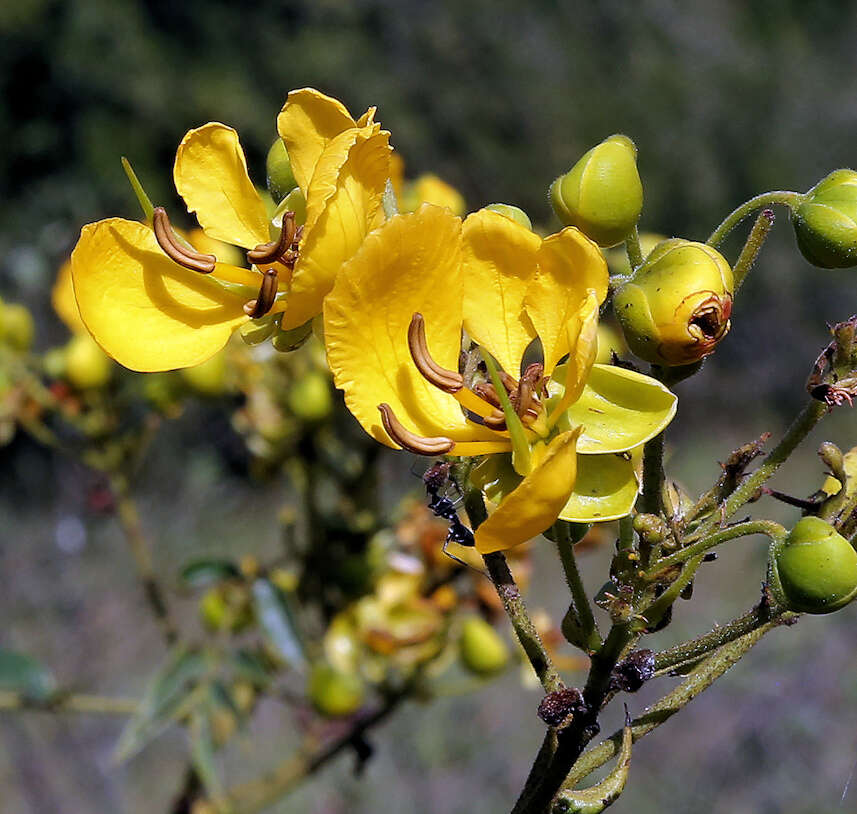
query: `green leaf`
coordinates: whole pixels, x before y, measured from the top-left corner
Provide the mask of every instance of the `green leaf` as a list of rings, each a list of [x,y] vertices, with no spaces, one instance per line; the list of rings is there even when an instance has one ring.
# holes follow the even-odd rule
[[[284,593],[266,579],[258,579],[252,584],[257,618],[261,627],[270,643],[287,663],[296,668],[303,669],[305,665],[305,659],[295,620]]]
[[[243,679],[258,688],[265,687],[270,683],[272,675],[275,671],[275,666],[265,654],[248,650],[240,650],[232,654],[231,662],[235,679]]]
[[[188,587],[195,588],[205,587],[232,578],[240,577],[240,572],[234,563],[225,559],[207,558],[194,561],[186,565],[180,573],[180,581]]]
[[[0,647],[0,689],[19,693],[28,699],[39,702],[47,701],[56,692],[57,684],[52,673],[40,663],[26,654]]]
[[[209,717],[206,710],[201,706],[194,710],[191,716],[190,727],[190,754],[191,760],[206,792],[209,797],[220,797],[223,792],[223,787],[219,777],[215,759],[215,747]]]
[[[203,700],[208,688],[200,682],[210,669],[209,659],[203,651],[190,649],[185,646],[179,646],[170,653],[167,660],[152,677],[134,716],[130,719],[120,736],[114,755],[115,762],[121,762],[133,756],[174,722],[185,715]]]

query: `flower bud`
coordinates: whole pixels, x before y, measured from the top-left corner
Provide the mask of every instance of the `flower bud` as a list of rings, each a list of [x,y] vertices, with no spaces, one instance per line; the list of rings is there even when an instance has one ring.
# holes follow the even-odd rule
[[[276,205],[297,186],[285,144],[281,138],[277,138],[273,143],[267,155],[266,164],[268,189]]]
[[[816,516],[808,516],[800,519],[783,541],[772,544],[769,565],[769,577],[774,596],[790,610],[815,614],[828,613],[842,608],[857,596],[857,554],[851,544],[828,523]]]
[[[602,247],[609,247],[622,242],[639,220],[643,202],[643,190],[636,163],[637,150],[632,140],[626,136],[617,134],[610,137],[586,153],[569,172],[555,180],[550,189],[551,202],[558,218],[563,224],[575,226]]]
[[[329,378],[319,371],[309,371],[296,381],[289,390],[288,401],[289,408],[300,419],[309,422],[317,422],[326,418],[331,412],[333,408],[333,398]]]
[[[632,353],[652,363],[669,366],[689,365],[710,354],[729,330],[732,305],[733,276],[729,264],[716,250],[707,245],[680,239],[671,239],[660,244],[650,254],[628,282],[619,289],[614,298],[614,309]]]
[[[24,351],[28,350],[32,344],[34,333],[34,324],[33,317],[25,306],[18,304],[8,304],[0,303],[0,341],[1,341],[18,350]]]
[[[318,712],[327,717],[337,717],[350,715],[358,710],[363,702],[364,692],[363,682],[357,674],[338,670],[326,663],[322,662],[314,665],[310,674],[307,691],[310,700]]]
[[[107,384],[111,376],[113,364],[111,360],[88,334],[81,334],[72,338],[66,346],[64,354],[64,375],[69,383],[79,390],[99,388]]]
[[[200,364],[180,369],[180,375],[191,388],[199,394],[208,397],[217,397],[226,393],[228,389],[228,375],[225,352],[221,351]]]
[[[527,229],[532,231],[532,223],[528,215],[523,210],[516,206],[500,203],[495,203],[484,207],[489,210],[494,211],[514,221]]]
[[[809,262],[821,268],[844,268],[857,266],[857,172],[849,169],[840,169],[831,173],[799,199],[791,217],[800,251]]]
[[[461,659],[466,668],[475,674],[482,676],[490,676],[502,670],[506,665],[509,655],[508,648],[503,640],[490,624],[478,617],[471,617],[464,622],[459,641],[459,647]]]

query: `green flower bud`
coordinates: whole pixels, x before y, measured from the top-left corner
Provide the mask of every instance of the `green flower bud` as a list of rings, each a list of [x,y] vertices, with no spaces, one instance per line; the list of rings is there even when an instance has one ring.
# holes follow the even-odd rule
[[[532,231],[532,223],[528,215],[520,208],[512,205],[500,203],[487,205],[485,208],[503,215],[514,221],[527,229]]]
[[[18,350],[25,351],[31,347],[34,334],[34,322],[31,314],[25,306],[18,304],[6,304],[0,303],[0,340]]]
[[[857,554],[851,544],[828,523],[816,516],[808,516],[801,519],[783,540],[772,544],[769,565],[769,580],[775,597],[790,610],[815,614],[828,613],[842,608],[857,596]]]
[[[659,244],[650,254],[628,282],[619,289],[614,298],[614,309],[628,344],[633,353],[651,363],[669,366],[689,365],[710,354],[729,330],[732,305],[733,276],[729,263],[711,246],[680,239],[671,239]]]
[[[340,671],[328,664],[322,662],[314,665],[310,674],[307,691],[310,701],[319,713],[328,717],[337,717],[351,715],[360,708],[364,697],[364,685],[357,673],[349,673]]]
[[[293,414],[304,421],[315,422],[325,419],[331,412],[333,408],[333,400],[329,378],[320,372],[316,371],[310,371],[297,380],[290,389],[288,397],[288,404]]]
[[[643,204],[643,190],[636,163],[637,150],[632,140],[625,135],[613,135],[586,153],[569,172],[555,180],[550,189],[551,202],[558,218],[563,224],[575,226],[602,247],[609,247],[621,243],[638,222]]]
[[[64,374],[69,383],[79,390],[99,388],[107,384],[112,374],[113,364],[111,360],[88,334],[82,334],[72,338],[65,348],[64,361]]]
[[[191,388],[199,394],[208,397],[215,397],[223,395],[228,390],[226,357],[225,353],[221,351],[200,364],[180,370],[180,375]]]
[[[277,138],[273,143],[267,155],[266,163],[267,179],[268,188],[275,204],[277,204],[297,186],[285,145],[281,138]]]
[[[792,221],[800,251],[809,262],[821,268],[844,268],[857,266],[857,172],[849,169],[840,169],[831,173],[799,199],[792,213]]]
[[[509,652],[504,641],[489,623],[478,617],[471,617],[464,622],[459,641],[459,649],[462,662],[474,674],[482,676],[489,676],[502,671],[508,662]]]

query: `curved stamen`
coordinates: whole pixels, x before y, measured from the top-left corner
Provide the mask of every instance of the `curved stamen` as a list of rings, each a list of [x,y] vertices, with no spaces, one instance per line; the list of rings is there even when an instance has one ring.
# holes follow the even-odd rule
[[[455,444],[451,439],[444,437],[421,437],[407,430],[398,420],[388,404],[384,403],[377,405],[381,415],[383,425],[390,438],[403,448],[413,453],[428,456],[442,455],[451,451]]]
[[[264,272],[258,298],[248,301],[244,306],[244,312],[254,320],[268,313],[273,306],[276,298],[278,288],[277,271],[274,269],[269,269]]]
[[[254,264],[266,264],[275,262],[283,257],[290,248],[295,237],[296,229],[294,211],[287,211],[283,216],[281,229],[279,238],[275,241],[257,245],[254,249],[247,252],[247,259]]]
[[[200,253],[179,244],[173,231],[166,210],[162,207],[157,207],[153,210],[152,219],[152,224],[155,237],[160,247],[169,258],[178,264],[193,271],[208,274],[215,270],[216,259],[214,255]]]
[[[419,313],[414,313],[408,331],[408,343],[411,355],[418,370],[427,381],[447,393],[454,394],[461,390],[464,385],[463,376],[457,372],[442,367],[435,362],[429,352],[426,339],[424,317]]]

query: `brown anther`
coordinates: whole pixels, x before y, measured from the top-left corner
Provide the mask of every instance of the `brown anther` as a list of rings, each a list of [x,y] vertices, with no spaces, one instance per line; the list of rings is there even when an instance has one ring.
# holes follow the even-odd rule
[[[273,263],[283,258],[292,245],[296,233],[295,214],[292,210],[283,214],[281,231],[278,240],[262,244],[247,252],[248,261],[257,265]]]
[[[213,255],[199,253],[180,244],[177,240],[170,223],[166,210],[162,207],[157,207],[153,210],[152,219],[153,232],[160,247],[169,258],[178,264],[193,271],[207,274],[214,271],[217,258]]]
[[[473,390],[479,397],[493,406],[499,408],[501,403],[496,390],[492,384],[488,382],[478,382],[473,385]]]
[[[493,430],[501,431],[506,429],[506,423],[505,414],[500,410],[495,410],[493,414],[483,419],[485,426]]]
[[[515,392],[518,386],[518,381],[503,370],[499,370],[499,375],[501,382],[509,394]]]
[[[408,343],[411,355],[416,366],[425,379],[434,386],[448,393],[454,394],[461,390],[464,385],[464,380],[460,373],[442,367],[433,360],[427,347],[424,318],[420,313],[414,313],[408,331]]]
[[[257,298],[249,301],[244,305],[244,311],[251,319],[256,319],[268,313],[274,305],[278,289],[278,275],[276,269],[269,269],[264,272],[259,294]]]
[[[527,366],[522,376],[521,381],[529,381],[532,385],[534,394],[548,397],[547,385],[549,378],[544,375],[544,364],[537,362]]]
[[[454,448],[454,443],[451,439],[444,437],[421,437],[407,430],[398,420],[388,404],[383,403],[378,406],[384,428],[390,437],[403,448],[415,454],[430,456],[446,454]]]

